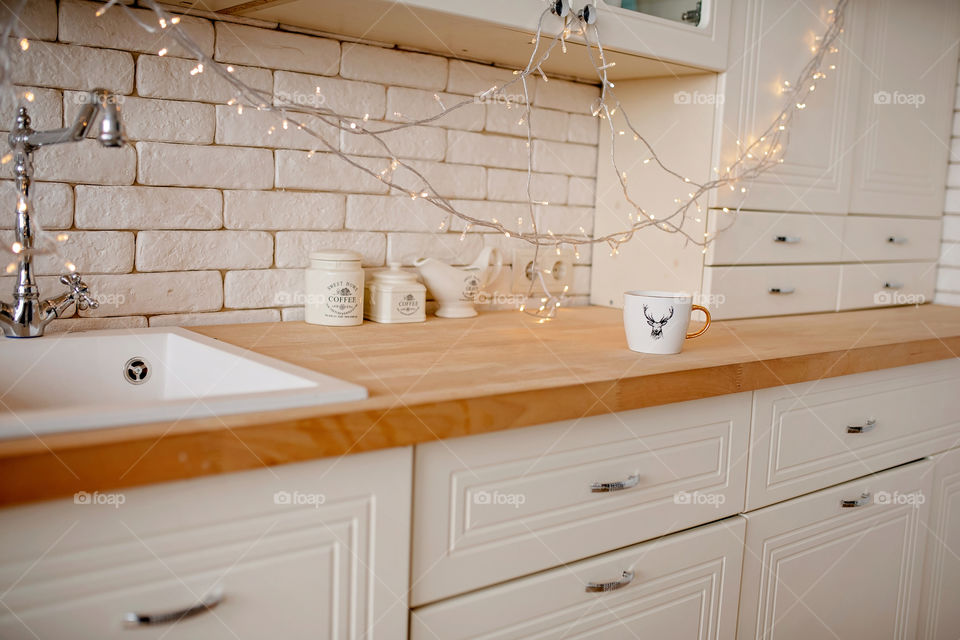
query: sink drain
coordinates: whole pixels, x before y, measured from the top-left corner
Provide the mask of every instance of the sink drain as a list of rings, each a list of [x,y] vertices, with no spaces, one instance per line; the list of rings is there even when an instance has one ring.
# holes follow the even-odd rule
[[[133,357],[126,362],[123,369],[123,375],[125,380],[129,383],[135,385],[139,385],[145,383],[149,379],[151,372],[151,367],[143,357]]]

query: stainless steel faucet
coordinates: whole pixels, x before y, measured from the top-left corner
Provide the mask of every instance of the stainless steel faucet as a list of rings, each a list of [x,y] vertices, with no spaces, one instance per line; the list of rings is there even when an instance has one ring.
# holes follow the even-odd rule
[[[67,286],[68,291],[59,296],[41,301],[33,273],[32,260],[35,253],[35,237],[31,222],[30,195],[34,150],[44,146],[82,140],[93,131],[99,113],[100,130],[97,138],[103,147],[120,147],[124,144],[118,99],[106,90],[99,89],[88,93],[86,101],[72,126],[49,131],[34,131],[30,126],[30,119],[25,106],[19,109],[15,124],[8,136],[8,141],[12,150],[17,194],[15,251],[18,256],[17,273],[12,304],[0,301],[0,325],[6,337],[24,338],[42,336],[47,323],[65,313],[74,303],[78,310],[97,308],[98,304],[90,295],[87,287],[77,272],[60,276],[60,282]]]

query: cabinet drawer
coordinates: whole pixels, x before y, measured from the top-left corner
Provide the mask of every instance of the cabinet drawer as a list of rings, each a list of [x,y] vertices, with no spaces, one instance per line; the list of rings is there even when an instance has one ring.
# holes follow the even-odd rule
[[[408,448],[381,451],[333,460],[295,464],[89,496],[78,505],[73,499],[3,509],[0,533],[0,583],[6,591],[0,618],[0,638],[33,640],[139,638],[190,639],[285,638],[322,639],[405,638],[407,626],[405,591],[408,583],[408,549],[412,451]],[[122,623],[125,613],[169,613],[191,606],[217,586],[222,585],[224,598],[215,608],[165,624],[129,629]]]
[[[750,402],[750,394],[735,395],[580,419],[500,433],[485,434],[421,445],[416,448],[412,602],[415,606],[738,513],[742,508]],[[621,490],[595,492],[593,483],[626,483]]]
[[[960,375],[960,360],[952,359],[755,391],[751,440],[752,444],[746,508],[753,509],[953,447],[960,435],[960,396],[957,392]],[[851,427],[864,426],[862,433],[851,432]]]
[[[931,482],[931,462],[927,460],[857,480],[746,514],[747,526],[740,600],[738,640],[808,640],[812,638],[871,639],[887,638],[904,639],[915,637]]]
[[[926,532],[927,544],[925,557],[924,580],[921,596],[919,633],[917,637],[923,640],[955,640],[960,637],[960,609],[955,604],[960,601],[960,500],[960,449],[954,449],[933,457],[933,484],[929,528]]]
[[[638,545],[413,611],[411,622],[411,640],[464,640],[470,638],[509,640],[580,638],[653,638],[679,640],[730,640],[734,637],[744,532],[743,518],[739,517]],[[621,588],[605,592],[586,592],[586,584],[625,580],[624,571],[634,572],[632,580]]]
[[[939,255],[941,230],[941,222],[940,218],[931,220],[888,217],[872,217],[848,216],[845,220],[843,239],[843,261],[928,260],[935,261]]]
[[[870,263],[872,264],[846,265],[842,266],[842,277],[838,308],[840,310],[907,304],[920,304],[933,300],[937,268],[935,263]]]
[[[843,217],[765,212],[742,212],[737,214],[735,224],[719,233],[709,246],[706,258],[706,265],[733,265],[838,262],[841,256],[841,243],[844,221]],[[717,210],[710,210],[710,233],[724,228],[734,218]]]
[[[703,291],[710,303],[709,308],[715,319],[779,315],[831,311],[835,310],[840,276],[840,265],[822,266],[722,267],[705,267]]]

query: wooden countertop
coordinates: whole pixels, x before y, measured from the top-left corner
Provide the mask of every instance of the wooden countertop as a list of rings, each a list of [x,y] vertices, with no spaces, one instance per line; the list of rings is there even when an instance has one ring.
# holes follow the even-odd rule
[[[596,307],[562,309],[558,319],[543,323],[518,312],[497,312],[459,320],[433,318],[422,324],[392,325],[365,323],[360,327],[328,328],[292,322],[200,327],[193,331],[269,356],[366,386],[370,397],[366,400],[325,406],[59,434],[0,442],[0,505],[70,495],[79,490],[105,490],[345,454],[632,409],[954,357],[960,352],[960,308],[928,306],[718,322],[703,336],[686,342],[684,353],[674,356],[639,355],[627,349],[619,310]]]

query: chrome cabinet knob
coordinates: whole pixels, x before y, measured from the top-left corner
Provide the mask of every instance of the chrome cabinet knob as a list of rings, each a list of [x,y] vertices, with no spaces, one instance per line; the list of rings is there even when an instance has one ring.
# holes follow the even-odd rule
[[[870,417],[864,424],[860,425],[847,425],[847,433],[854,434],[864,433],[872,430],[876,425],[876,419]]]
[[[841,499],[841,508],[856,508],[866,506],[871,503],[872,497],[870,492],[863,492],[857,499]]]
[[[612,482],[594,482],[591,486],[591,492],[598,493],[619,491],[631,488],[637,485],[639,481],[639,475],[633,474],[624,480]]]
[[[196,615],[212,609],[223,601],[224,595],[222,586],[217,586],[196,604],[177,610],[158,613],[146,613],[128,612],[123,617],[124,625],[128,627],[138,627],[164,624],[176,622],[184,618]]]
[[[585,588],[585,592],[606,592],[620,589],[630,584],[634,578],[634,572],[629,570],[624,570],[620,579],[608,582],[597,583],[593,582],[588,582]]]

